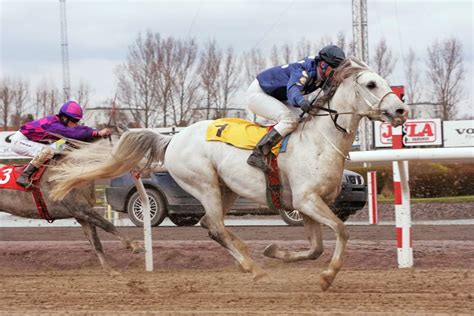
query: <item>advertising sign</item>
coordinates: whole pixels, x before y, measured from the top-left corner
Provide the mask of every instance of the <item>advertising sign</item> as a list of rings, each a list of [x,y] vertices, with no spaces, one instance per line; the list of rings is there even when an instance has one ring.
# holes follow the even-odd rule
[[[404,136],[403,141],[405,146],[425,146],[442,145],[441,119],[410,119],[403,126],[403,132]],[[388,123],[383,123],[378,121],[374,123],[374,129],[375,147],[392,147],[392,141],[393,127]]]
[[[474,120],[462,120],[460,121],[447,121],[443,122],[443,133],[444,147],[468,147],[470,146],[474,147]]]

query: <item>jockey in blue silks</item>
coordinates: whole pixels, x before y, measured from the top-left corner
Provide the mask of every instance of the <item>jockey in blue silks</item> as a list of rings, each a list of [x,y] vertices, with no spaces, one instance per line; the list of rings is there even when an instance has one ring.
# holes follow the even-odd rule
[[[323,47],[317,57],[311,56],[297,62],[270,68],[260,73],[249,87],[247,91],[247,108],[256,115],[278,122],[275,126],[261,139],[247,161],[249,165],[265,170],[268,168],[263,158],[270,153],[272,147],[297,128],[299,120],[299,114],[292,111],[291,107],[299,108],[304,112],[308,112],[311,108],[311,103],[303,97],[321,88],[333,69],[339,66],[345,58],[345,54],[342,49],[334,45]]]

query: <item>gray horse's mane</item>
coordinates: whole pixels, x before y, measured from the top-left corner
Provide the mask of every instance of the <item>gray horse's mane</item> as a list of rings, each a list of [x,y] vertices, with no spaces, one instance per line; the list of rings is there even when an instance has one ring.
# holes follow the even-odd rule
[[[321,107],[332,98],[335,92],[344,79],[348,78],[361,72],[365,70],[369,70],[369,67],[362,61],[356,57],[350,56],[343,61],[343,63],[336,68],[328,93],[326,93],[316,101],[316,114],[317,112],[317,107]]]
[[[345,79],[361,72],[365,70],[369,70],[369,66],[359,59],[353,56],[349,56],[351,57],[346,58],[340,66],[335,69],[333,80],[335,85],[337,86]]]

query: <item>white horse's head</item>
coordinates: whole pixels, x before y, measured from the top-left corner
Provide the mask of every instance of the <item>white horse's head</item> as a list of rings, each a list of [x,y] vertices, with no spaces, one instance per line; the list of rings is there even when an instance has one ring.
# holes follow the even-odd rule
[[[352,105],[354,112],[358,112],[361,116],[365,116],[372,120],[378,120],[391,123],[395,127],[404,123],[408,117],[408,108],[397,96],[383,78],[374,72],[365,64],[355,58],[351,57],[346,60],[337,70],[335,76],[335,80],[346,85],[351,84],[355,93],[355,99]]]

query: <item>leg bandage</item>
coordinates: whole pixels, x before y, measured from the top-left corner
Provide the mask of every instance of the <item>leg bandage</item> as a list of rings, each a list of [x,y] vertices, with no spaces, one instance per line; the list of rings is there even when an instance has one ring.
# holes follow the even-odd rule
[[[31,164],[33,165],[37,168],[41,167],[43,164],[54,156],[54,152],[51,148],[47,147],[45,147],[32,159]]]

